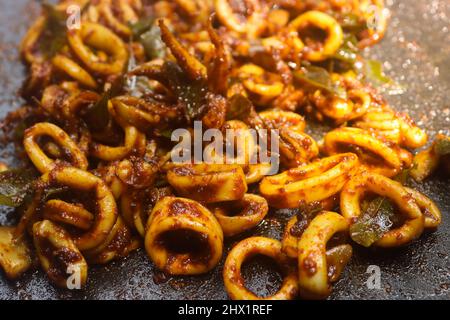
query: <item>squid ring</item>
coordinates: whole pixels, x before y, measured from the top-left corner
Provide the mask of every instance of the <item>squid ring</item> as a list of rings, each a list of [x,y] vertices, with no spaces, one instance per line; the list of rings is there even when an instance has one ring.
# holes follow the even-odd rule
[[[20,50],[22,55],[26,61],[30,64],[37,62],[42,62],[44,57],[36,53],[34,49],[46,25],[47,21],[47,17],[39,17],[30,28],[23,39],[21,45]]]
[[[97,213],[90,229],[85,233],[74,237],[74,242],[79,249],[83,251],[94,248],[104,242],[115,223],[118,215],[116,203],[113,195],[102,179],[99,178],[88,172],[72,167],[57,167],[57,168],[43,175],[41,179],[44,184],[48,184],[61,186],[65,186],[82,191],[95,191],[96,195],[96,203]]]
[[[418,191],[404,186],[407,192],[411,194],[419,207],[422,211],[425,218],[425,223],[424,227],[428,229],[435,229],[441,224],[442,220],[442,216],[440,211],[436,204],[430,199]]]
[[[424,228],[424,216],[413,195],[399,183],[376,173],[365,171],[353,176],[344,187],[341,193],[341,199],[340,203],[342,215],[352,223],[361,215],[360,200],[368,190],[369,191],[393,200],[396,205],[406,218],[406,220],[402,226],[389,231],[373,244],[376,246],[383,247],[395,247],[407,244],[419,237],[422,233]]]
[[[123,71],[128,60],[128,53],[125,45],[122,40],[107,28],[97,23],[83,22],[79,30],[75,29],[68,31],[68,37],[69,45],[75,53],[83,62],[88,68],[95,72],[105,75],[119,74]],[[104,51],[112,56],[112,62],[104,62],[86,46],[86,44],[96,49]]]
[[[226,259],[223,270],[223,277],[226,290],[231,299],[236,300],[290,300],[295,299],[298,294],[298,281],[295,269],[288,266],[288,259],[282,251],[282,245],[278,240],[261,237],[252,237],[241,241],[230,251]],[[269,297],[263,298],[259,297],[245,287],[244,280],[241,275],[241,268],[244,261],[256,254],[259,254],[267,256],[273,259],[281,267],[285,277],[281,289],[275,294]]]
[[[25,237],[17,236],[17,232],[18,228],[12,227],[6,227],[0,226],[0,266],[4,271],[8,279],[17,279],[32,266],[32,259],[30,255],[30,250],[27,245]]]
[[[94,89],[98,86],[94,78],[79,65],[71,59],[59,54],[52,58],[52,64],[57,68],[63,71],[80,83],[85,86]]]
[[[223,235],[221,227],[212,213],[199,203],[189,199],[170,197],[165,197],[158,201],[153,209],[147,224],[145,240],[145,248],[150,258],[158,268],[172,275],[193,275],[206,273],[216,266],[222,257],[223,245]]]
[[[289,26],[291,29],[300,30],[307,28],[309,26],[313,26],[326,32],[327,36],[324,43],[316,48],[308,47],[308,43],[305,43],[306,47],[304,49],[304,56],[307,60],[314,61],[322,61],[333,55],[341,46],[343,42],[343,31],[340,25],[334,18],[327,14],[319,11],[308,11],[290,22]]]
[[[260,117],[264,120],[266,125],[273,129],[289,128],[289,129],[300,133],[304,131],[306,126],[306,122],[304,118],[300,115],[294,112],[287,111],[274,109],[258,113]]]
[[[314,218],[301,237],[298,243],[298,259],[299,281],[300,295],[306,298],[319,299],[327,297],[331,292],[332,288],[330,283],[329,270],[327,259],[327,243],[336,233],[348,231],[349,225],[346,219],[340,215],[334,212],[323,212]]]
[[[68,203],[61,200],[53,199],[48,201],[47,201],[44,207],[44,218],[51,221],[70,225],[82,230],[89,230],[95,217],[91,213],[82,207],[74,204]]]
[[[125,122],[118,117],[115,117],[116,122],[122,127],[125,135],[124,140],[124,145],[115,147],[105,145],[93,142],[90,149],[90,153],[95,157],[102,160],[107,161],[112,161],[121,160],[128,156],[138,145],[146,145],[146,138],[144,134],[140,132],[137,128]],[[111,103],[108,103],[108,108],[110,112],[114,117],[114,109]]]
[[[33,241],[42,267],[46,272],[51,281],[61,288],[68,288],[68,278],[72,272],[78,272],[80,284],[82,286],[86,285],[88,267],[86,262],[76,245],[71,239],[70,235],[62,228],[48,220],[44,220],[33,225]]]
[[[212,211],[222,228],[225,237],[233,236],[244,232],[257,226],[264,218],[267,214],[269,209],[267,202],[264,198],[257,195],[249,194],[245,194],[242,199],[232,203],[214,207]],[[236,209],[237,213],[234,212]]]
[[[242,80],[244,87],[252,93],[263,97],[264,98],[270,99],[274,98],[278,96],[282,93],[284,88],[284,84],[280,81],[274,80],[266,80],[262,82],[260,79],[264,79],[271,76],[275,78],[276,75],[274,75],[266,71],[262,68],[256,65],[252,64],[246,64],[238,69],[237,71],[239,75]]]
[[[358,157],[352,153],[346,153],[324,158],[310,164],[291,169],[278,175],[264,178],[260,185],[260,192],[268,201],[270,206],[277,208],[296,208],[303,202],[309,203],[326,199],[339,192],[348,180],[351,172],[358,164]]]
[[[167,171],[167,179],[169,183],[179,194],[201,202],[209,203],[238,200],[242,199],[247,190],[247,186],[245,176],[242,168],[238,165],[202,164],[186,165],[177,166]]]
[[[245,2],[250,4],[252,9],[246,8],[251,14],[247,19],[246,23],[241,22],[243,17],[238,18],[234,12],[229,0],[214,0],[215,11],[221,23],[231,30],[241,34],[246,34],[250,38],[255,38],[264,30],[266,21],[264,19],[264,11],[261,5],[259,0],[250,0]]]
[[[345,128],[336,129],[326,134],[324,141],[324,148],[328,155],[332,155],[340,153],[348,146],[350,148],[355,147],[358,149],[363,149],[359,155],[362,163],[372,169],[380,173],[385,172],[387,173],[384,175],[393,176],[402,168],[402,159],[404,155],[399,148],[397,150],[388,144],[374,136],[370,132],[357,128]],[[376,158],[381,158],[384,163],[380,163],[380,159]]]
[[[41,136],[50,136],[64,151],[64,153],[69,154],[72,159],[72,165],[81,169],[86,170],[88,166],[88,162],[84,154],[75,143],[67,134],[67,133],[54,124],[45,122],[36,124],[25,131],[24,138],[24,147],[30,159],[36,167],[42,174],[50,171],[56,166],[57,161],[50,159],[44,152],[38,144],[37,139]]]

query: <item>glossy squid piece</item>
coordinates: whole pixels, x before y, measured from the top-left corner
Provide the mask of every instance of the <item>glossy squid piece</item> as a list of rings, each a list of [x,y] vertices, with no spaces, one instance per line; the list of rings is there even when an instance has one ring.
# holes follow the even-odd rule
[[[350,177],[353,169],[359,165],[357,156],[352,153],[346,153],[324,158],[310,164],[301,166],[284,172],[278,175],[267,177],[263,179],[260,185],[260,192],[267,200],[270,206],[277,208],[295,208],[299,206],[303,203],[309,203],[326,199],[339,192]]]
[[[24,236],[16,236],[16,228],[0,226],[0,266],[3,270],[7,278],[12,280],[18,278],[32,266],[31,252]]]
[[[298,294],[298,281],[296,271],[290,264],[288,257],[282,251],[282,245],[278,240],[261,237],[251,237],[241,241],[231,249],[226,259],[223,270],[223,277],[226,290],[231,299],[236,300],[292,300],[296,298]],[[271,296],[267,297],[260,297],[246,288],[244,280],[241,274],[241,268],[245,261],[257,254],[267,256],[273,259],[281,269],[284,277],[282,285],[278,292]]]
[[[240,200],[247,191],[247,185],[245,175],[240,165],[221,165],[200,163],[202,164],[195,164],[177,165],[167,172],[167,180],[177,193],[183,196],[206,203],[222,202],[227,201]]]
[[[59,287],[69,289],[71,284],[75,287],[81,288],[85,286],[87,279],[88,266],[83,256],[68,233],[62,228],[48,220],[44,220],[33,225],[33,241],[36,248],[37,254],[42,267],[51,281]],[[78,274],[71,282],[70,275],[75,273]]]
[[[223,233],[220,225],[212,213],[198,202],[184,198],[164,197],[154,207],[147,223],[145,239],[145,250],[157,268],[171,275],[193,275],[206,273],[216,266],[222,256],[223,244]]]
[[[327,250],[327,244],[335,234],[348,232],[349,224],[345,218],[334,212],[323,212],[313,219],[302,235],[298,243],[298,262],[300,295],[305,298],[310,299],[325,299],[331,292],[332,288],[331,283],[336,281],[342,269],[350,259],[352,252],[351,246],[347,245],[340,245]],[[339,269],[334,268],[330,268],[329,264],[332,260],[339,261]]]
[[[263,197],[252,194],[245,194],[242,199],[233,202],[212,206],[211,210],[222,228],[225,237],[230,237],[242,233],[255,227],[262,222],[262,221],[267,214],[269,209],[267,202]]]

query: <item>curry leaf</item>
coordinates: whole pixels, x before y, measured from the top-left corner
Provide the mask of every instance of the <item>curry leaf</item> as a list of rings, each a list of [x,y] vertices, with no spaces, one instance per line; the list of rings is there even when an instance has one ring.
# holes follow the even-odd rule
[[[55,6],[50,4],[46,2],[42,2],[42,6],[46,19],[44,30],[41,37],[39,41],[39,48],[44,54],[46,58],[51,58],[63,48],[67,43],[67,39],[66,35],[67,31],[66,20],[67,18],[65,13],[57,10]]]
[[[140,42],[144,48],[147,58],[150,60],[158,58],[164,58],[166,54],[166,47],[164,43],[161,38],[161,32],[159,27],[154,23],[155,19],[151,18],[145,18],[135,23],[130,25],[130,29],[131,29],[134,40]]]
[[[442,137],[444,138],[439,138],[436,140],[435,147],[435,151],[441,156],[449,155],[450,153],[450,139],[446,137]]]
[[[305,66],[299,71],[294,72],[294,76],[299,80],[303,81],[312,86],[316,88],[324,90],[339,97],[346,98],[346,93],[344,89],[336,85],[333,81],[330,74],[326,69],[320,67],[309,65],[311,66]]]
[[[350,228],[350,234],[353,241],[365,247],[369,247],[383,236],[390,229],[393,224],[392,220],[393,220],[395,214],[393,205],[390,201],[383,197],[378,197],[366,203],[362,207],[363,211],[357,221]]]
[[[14,169],[6,171],[0,173],[0,205],[3,205],[13,207],[18,207],[22,205],[33,191],[33,183],[37,177],[35,171],[30,169]]]
[[[363,69],[362,71],[366,80],[372,84],[377,87],[383,87],[391,95],[404,93],[405,89],[404,87],[397,83],[389,77],[385,75],[381,61],[371,60],[365,60],[363,64]]]

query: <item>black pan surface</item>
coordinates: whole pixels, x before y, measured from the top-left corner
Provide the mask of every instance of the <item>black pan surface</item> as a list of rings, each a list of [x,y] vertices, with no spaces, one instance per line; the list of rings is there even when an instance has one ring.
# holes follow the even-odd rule
[[[406,88],[406,93],[387,98],[397,110],[406,111],[433,137],[438,131],[450,134],[450,0],[386,0],[393,14],[387,36],[381,43],[366,53],[370,57],[383,61],[387,73]],[[354,247],[355,253],[341,280],[337,283],[330,299],[450,299],[450,181],[438,176],[416,187],[435,200],[443,214],[443,223],[437,232],[424,235],[419,240],[405,248],[389,251],[376,251]],[[92,267],[89,271],[88,287],[82,291],[61,291],[51,286],[43,273],[37,269],[29,272],[17,282],[9,282],[0,273],[0,299],[226,299],[221,274],[221,265],[209,274],[198,277],[182,278],[167,278],[157,272],[142,249],[127,258],[102,267]],[[0,118],[23,103],[16,94],[24,78],[24,68],[18,58],[18,43],[39,11],[38,0],[1,0],[0,21]],[[281,279],[264,261],[254,261],[245,268],[244,274],[250,288],[261,294],[272,293]],[[260,227],[253,233],[279,239],[285,222],[293,213],[285,210],[272,213]],[[377,265],[381,271],[381,289],[369,289],[366,282],[371,274],[366,272],[370,265]],[[16,162],[13,149],[11,145],[0,148],[0,159],[12,165]],[[15,215],[6,209],[0,208],[0,225],[11,224]],[[318,138],[321,134],[321,130],[313,130],[312,134]],[[228,240],[227,248],[240,239]]]

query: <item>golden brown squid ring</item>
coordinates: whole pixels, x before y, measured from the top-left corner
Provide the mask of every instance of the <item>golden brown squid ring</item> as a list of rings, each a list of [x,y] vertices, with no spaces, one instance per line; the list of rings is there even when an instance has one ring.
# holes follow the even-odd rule
[[[399,119],[396,118],[392,112],[381,109],[370,109],[365,115],[354,124],[354,126],[365,130],[374,130],[381,136],[387,140],[397,144],[400,144],[402,141],[401,129]]]
[[[122,97],[117,97],[111,100],[115,115],[116,113],[117,118],[134,126],[143,132],[146,132],[160,124],[164,119],[174,119],[178,117],[178,111],[174,109],[170,109],[159,105],[151,105],[152,110],[141,110],[147,107],[147,103],[141,99],[136,98],[129,96],[120,96]]]
[[[342,99],[342,98],[333,96],[330,103],[327,98],[324,104],[318,103],[317,102],[316,106],[324,115],[341,123],[347,121],[358,118],[366,113],[369,108],[371,104],[371,99],[370,95],[366,92],[362,90],[357,90],[355,89],[348,92],[348,99]],[[317,91],[314,95],[322,95],[321,91]]]
[[[417,204],[421,210],[425,218],[424,227],[428,229],[435,229],[441,224],[442,220],[442,216],[440,211],[436,204],[430,199],[426,196],[418,191],[407,187],[404,187],[408,193],[412,195]]]
[[[278,96],[283,92],[284,86],[280,79],[278,79],[277,75],[269,73],[262,68],[256,65],[252,64],[245,64],[237,70],[238,75],[242,80],[242,82],[245,88],[252,93],[262,97],[262,99],[272,99]]]
[[[32,259],[30,255],[30,250],[23,235],[17,235],[16,227],[6,227],[0,226],[0,268],[3,269],[7,278],[13,280],[18,278],[32,266]]]
[[[94,191],[96,202],[96,212],[94,220],[89,230],[82,234],[74,237],[74,242],[79,249],[83,251],[94,248],[104,242],[115,223],[118,215],[116,203],[114,197],[109,189],[106,185],[103,180],[86,171],[71,167],[65,167],[61,166],[43,175],[41,179],[44,184],[60,186],[65,186],[82,191]]]
[[[396,174],[402,167],[402,158],[405,156],[399,150],[392,147],[387,143],[379,139],[367,131],[357,128],[350,128],[346,127],[336,129],[326,134],[324,141],[324,149],[327,154],[332,155],[341,153],[344,150],[350,150],[348,149],[341,149],[355,147],[363,150],[359,155],[361,163],[378,172],[385,172],[391,176]],[[377,157],[380,159],[375,163]]]
[[[390,17],[390,13],[388,9],[384,6],[384,0],[365,0],[360,2],[359,9],[362,13],[362,15],[366,20],[369,28],[365,31],[366,33],[357,45],[361,48],[364,48],[368,46],[371,46],[379,42],[384,36],[388,25],[388,21]]]
[[[319,155],[319,148],[315,140],[310,136],[305,133],[292,130],[289,128],[282,128],[280,131],[280,138],[279,147],[281,155],[281,163],[288,168],[295,168],[303,164],[307,163],[311,160],[315,158]]]
[[[137,22],[139,18],[129,0],[120,0],[113,5],[112,0],[101,0],[98,6],[99,14],[105,19],[107,25],[113,29],[116,32],[122,36],[127,37],[132,36],[131,30],[128,24]],[[123,19],[117,18],[114,12],[118,9],[121,13]]]
[[[145,248],[150,258],[158,268],[172,275],[193,275],[205,273],[215,267],[222,257],[223,243],[223,233],[219,223],[211,212],[199,203],[189,199],[170,197],[165,197],[157,202],[148,220],[145,241]]]
[[[112,161],[121,160],[128,156],[139,145],[146,145],[146,138],[145,134],[141,133],[137,128],[125,122],[118,117],[114,117],[116,121],[123,130],[124,134],[124,145],[115,147],[109,146],[94,142],[91,143],[90,154],[95,157],[104,161]],[[114,115],[114,108],[109,101],[108,106],[110,113]]]
[[[420,128],[416,126],[412,120],[406,115],[403,114],[398,116],[400,124],[400,128],[402,136],[402,140],[401,144],[406,147],[416,149],[414,148],[419,148],[423,146],[427,143],[428,137],[426,132]]]
[[[246,8],[250,14],[248,17],[244,17],[242,13],[240,18],[234,11],[230,0],[214,0],[214,5],[217,16],[221,23],[231,30],[241,34],[245,34],[249,39],[255,38],[264,31],[266,23],[265,18],[266,14],[265,9],[259,0],[252,0],[244,1],[252,7]],[[245,19],[245,22],[241,21]]]
[[[83,85],[89,88],[95,89],[97,86],[95,79],[77,63],[71,59],[59,54],[52,58],[52,63],[55,67],[64,72],[77,81]]]
[[[345,218],[334,212],[323,212],[314,218],[304,232],[298,243],[298,259],[299,281],[300,295],[305,298],[314,299],[321,299],[325,298],[330,294],[332,289],[331,284],[331,280],[329,276],[329,269],[327,259],[327,243],[336,233],[348,231],[349,225]]]
[[[294,268],[289,267],[289,258],[283,254],[281,244],[278,240],[261,237],[253,237],[243,240],[235,245],[229,253],[224,264],[223,273],[225,288],[231,299],[236,300],[292,300],[296,298],[298,294],[298,284],[297,275]],[[271,296],[263,298],[258,296],[246,288],[241,273],[242,264],[248,259],[257,254],[260,254],[272,258],[281,268],[284,274],[284,278],[282,286],[278,292]]]
[[[99,24],[88,22],[83,22],[79,30],[75,29],[68,32],[68,40],[71,48],[75,53],[90,70],[105,75],[112,75],[121,73],[124,69],[128,60],[128,54],[126,46],[122,40],[107,28]],[[86,45],[105,52],[111,56],[111,61],[103,61]]]
[[[212,150],[210,150],[208,146],[204,149],[205,162],[209,163],[224,164],[233,164],[240,165],[244,167],[248,166],[256,150],[257,146],[255,139],[256,139],[256,135],[254,136],[247,125],[243,122],[238,120],[230,120],[225,122],[222,128],[223,132],[224,146],[233,146],[232,155],[223,150],[223,155],[215,154],[215,145],[211,143]],[[234,141],[229,141],[230,139]]]
[[[308,43],[305,43],[306,46],[303,51],[305,59],[312,61],[322,61],[336,53],[343,43],[343,32],[341,26],[334,18],[327,14],[319,11],[309,11],[304,13],[289,23],[289,28],[300,31],[312,26],[326,32],[327,36],[324,43],[319,45],[315,48],[308,47]]]
[[[267,199],[270,206],[277,208],[296,208],[304,202],[309,203],[326,199],[338,193],[349,178],[351,171],[359,165],[358,157],[352,153],[346,153],[324,158],[310,164],[301,166],[284,172],[278,175],[267,177],[263,179],[260,185],[260,189],[261,195]]]
[[[35,48],[40,37],[46,25],[47,21],[46,17],[40,16],[34,23],[27,32],[21,43],[20,50],[21,54],[28,63],[30,64],[42,62],[44,58],[43,56],[36,52]]]
[[[123,221],[121,217],[119,216],[114,226],[103,243],[94,249],[84,252],[85,257],[89,263],[98,264],[105,264],[117,258],[126,256],[133,251],[139,248],[141,244],[138,238],[133,235],[131,231]]]
[[[406,219],[402,226],[389,231],[380,239],[374,243],[375,246],[384,247],[395,247],[407,244],[419,237],[422,233],[424,228],[424,216],[413,195],[410,193],[399,183],[376,173],[365,171],[353,176],[344,187],[341,193],[341,201],[340,203],[342,215],[352,223],[361,215],[361,209],[360,205],[361,199],[367,191],[393,200],[397,207]]]
[[[77,273],[81,288],[86,284],[88,267],[86,262],[76,245],[67,232],[62,228],[48,220],[36,222],[33,226],[33,242],[42,267],[45,271],[52,282],[62,288],[68,288],[70,274]]]
[[[257,113],[264,121],[267,126],[273,129],[277,129],[288,128],[291,130],[298,132],[303,132],[306,126],[306,122],[304,118],[300,115],[294,112],[287,111],[275,109],[265,111]]]
[[[50,171],[56,166],[57,161],[51,159],[46,155],[38,144],[37,139],[42,136],[48,136],[52,138],[66,154],[70,155],[72,161],[72,165],[84,170],[88,168],[88,162],[84,154],[77,145],[64,131],[54,124],[44,122],[36,124],[25,131],[24,138],[24,147],[30,159],[36,167],[42,174]]]
[[[251,164],[245,168],[245,176],[247,185],[251,184],[256,183],[262,180],[265,176],[269,175],[272,169],[272,165],[269,163],[260,163],[256,164]]]
[[[55,199],[47,201],[44,207],[44,213],[43,215],[45,219],[55,222],[70,225],[82,230],[89,230],[91,226],[94,219],[94,216],[88,211],[81,206],[73,204],[61,200]]]
[[[197,201],[208,203],[230,201],[242,199],[247,190],[247,186],[245,177],[242,167],[237,165],[215,164],[208,164],[203,163],[190,165],[191,164],[177,166],[171,169],[167,173],[167,179],[169,183],[180,195],[188,197]]]
[[[252,194],[245,194],[243,198],[235,202],[214,206],[212,211],[222,228],[225,237],[233,236],[244,232],[257,226],[264,218],[268,212],[268,205],[266,200],[262,197]]]

